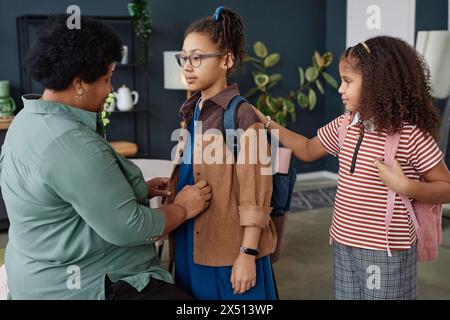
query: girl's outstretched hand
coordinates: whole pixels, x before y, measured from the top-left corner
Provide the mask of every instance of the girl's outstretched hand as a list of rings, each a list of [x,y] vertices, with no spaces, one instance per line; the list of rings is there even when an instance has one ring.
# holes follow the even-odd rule
[[[235,294],[240,294],[244,293],[252,288],[256,285],[256,266],[255,257],[244,253],[240,253],[233,265],[232,269],[231,278],[230,280]]]
[[[405,175],[397,159],[394,159],[393,165],[389,166],[384,163],[382,159],[375,159],[373,163],[378,170],[379,176],[383,183],[388,187],[397,193],[401,194],[405,194],[405,190],[409,180]]]

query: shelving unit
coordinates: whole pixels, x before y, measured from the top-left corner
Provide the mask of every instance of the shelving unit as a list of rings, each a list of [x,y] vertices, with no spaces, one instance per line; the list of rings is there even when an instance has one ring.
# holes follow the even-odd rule
[[[10,116],[8,117],[0,118],[0,130],[7,130],[9,127],[14,117],[15,116]]]
[[[136,49],[137,40],[132,27],[132,22],[129,16],[91,16],[91,17],[102,21],[118,33],[124,45],[128,46],[129,50],[128,54],[130,63],[126,64],[117,64],[112,81],[115,92],[123,83],[132,90],[136,90],[139,94],[139,100],[135,108],[130,111],[114,111],[110,117],[111,122],[106,129],[106,136],[109,142],[118,141],[125,141],[134,143],[139,147],[135,158],[149,158],[150,145],[149,128],[148,83],[148,68],[138,63],[138,53]],[[37,31],[48,19],[48,15],[24,15],[16,18],[18,40],[21,95],[27,93],[37,93],[42,92],[44,88],[30,78],[25,62],[27,53],[32,46],[37,37]],[[18,104],[19,111],[23,107]]]

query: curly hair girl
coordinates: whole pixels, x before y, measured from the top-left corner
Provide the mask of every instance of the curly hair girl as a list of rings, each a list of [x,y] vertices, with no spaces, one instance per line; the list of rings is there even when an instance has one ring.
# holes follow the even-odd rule
[[[339,299],[416,299],[417,249],[418,233],[414,227],[409,210],[399,195],[425,203],[438,204],[450,202],[450,174],[442,158],[442,154],[435,140],[439,119],[430,94],[429,70],[423,60],[412,47],[401,40],[386,36],[373,38],[349,48],[340,59],[339,71],[342,82],[338,90],[346,109],[345,113],[317,130],[317,136],[310,139],[288,130],[270,119],[264,122],[269,130],[279,130],[279,141],[285,146],[292,149],[295,156],[304,161],[314,161],[328,154],[338,156],[339,163],[338,184],[330,233],[330,238],[333,248],[334,298]],[[393,164],[384,163],[385,152],[392,144],[387,141],[395,132],[399,138]],[[369,285],[368,267],[377,266],[383,279],[375,291]],[[388,212],[392,208],[395,221],[395,230],[389,229]],[[391,208],[388,198],[389,188],[398,195]],[[262,122],[265,117],[256,111]],[[390,246],[396,246],[391,254]]]
[[[347,49],[341,60],[348,63],[356,71],[362,73],[362,90],[359,109],[362,121],[371,119],[377,130],[392,133],[400,131],[405,122],[416,125],[425,132],[436,138],[440,122],[439,114],[430,94],[431,89],[430,82],[430,72],[424,60],[415,49],[401,39],[387,36],[379,36],[358,44]]]

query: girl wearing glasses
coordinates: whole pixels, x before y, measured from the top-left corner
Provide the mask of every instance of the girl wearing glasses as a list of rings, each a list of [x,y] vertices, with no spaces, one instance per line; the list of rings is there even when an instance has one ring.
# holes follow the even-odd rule
[[[423,61],[412,47],[400,39],[384,36],[373,38],[349,48],[341,58],[339,64],[339,71],[342,82],[339,89],[346,112],[318,130],[318,136],[310,139],[285,129],[256,110],[260,119],[264,121],[270,130],[279,129],[281,143],[293,150],[295,156],[304,161],[313,161],[329,154],[339,157],[339,177],[332,223],[330,233],[334,249],[334,293],[336,299],[416,299],[416,274],[417,234],[413,223],[399,194],[427,203],[438,204],[450,202],[450,175],[436,142],[436,131],[439,127],[439,118],[430,93],[429,73]],[[400,140],[393,166],[388,166],[382,160],[387,142],[387,135],[400,134]],[[388,187],[397,193],[392,221],[387,230],[385,223],[387,204]],[[347,134],[340,137],[341,126],[347,126]]]
[[[182,225],[174,232],[175,244],[175,282],[198,299],[275,299],[276,297],[269,256],[274,251],[276,244],[276,234],[270,215],[271,209],[272,179],[271,175],[261,175],[261,170],[265,167],[270,167],[270,163],[263,165],[258,158],[256,163],[238,160],[248,153],[256,152],[260,141],[242,142],[237,163],[235,162],[233,152],[227,149],[222,133],[224,112],[233,98],[239,95],[238,85],[234,84],[228,85],[227,77],[241,62],[244,55],[244,44],[243,27],[240,17],[229,9],[220,7],[213,16],[206,17],[191,24],[186,31],[182,51],[176,58],[184,74],[188,90],[195,93],[181,106],[181,114],[191,137],[178,146],[183,155],[181,164],[175,167],[173,185],[177,192],[201,179],[206,180],[212,188],[213,196],[209,208],[196,218],[188,221]],[[264,127],[249,104],[244,102],[236,111],[236,127],[243,130],[243,138],[252,130],[256,132]],[[214,163],[199,159],[208,153],[208,148],[214,140],[219,141],[223,149],[223,157],[217,154]],[[217,134],[207,134],[214,128]]]

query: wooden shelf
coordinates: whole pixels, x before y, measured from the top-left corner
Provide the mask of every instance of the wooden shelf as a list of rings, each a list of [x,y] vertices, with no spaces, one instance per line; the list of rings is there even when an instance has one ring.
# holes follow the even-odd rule
[[[9,127],[11,123],[11,122],[14,118],[14,116],[10,116],[8,117],[4,117],[0,118],[0,130],[7,130]]]
[[[115,151],[125,157],[134,157],[137,155],[138,151],[138,146],[134,143],[126,141],[112,141],[114,142],[110,142],[111,146],[113,147]]]
[[[135,113],[148,112],[148,109],[140,108],[134,108],[128,111],[124,111],[116,110],[112,112],[111,111],[111,115],[114,114],[120,114]]]

